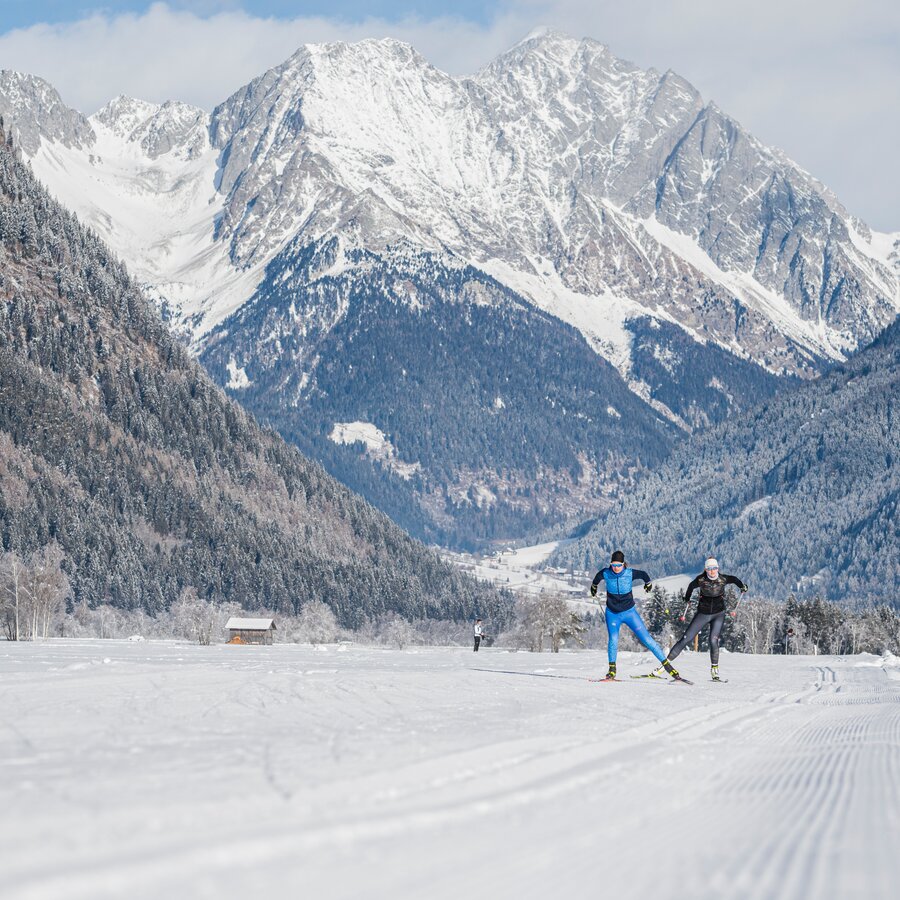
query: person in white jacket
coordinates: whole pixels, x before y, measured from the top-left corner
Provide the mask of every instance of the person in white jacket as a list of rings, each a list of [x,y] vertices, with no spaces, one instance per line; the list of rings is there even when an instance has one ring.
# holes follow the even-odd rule
[[[481,641],[484,635],[484,630],[481,618],[476,618],[474,626],[474,652],[478,652]]]

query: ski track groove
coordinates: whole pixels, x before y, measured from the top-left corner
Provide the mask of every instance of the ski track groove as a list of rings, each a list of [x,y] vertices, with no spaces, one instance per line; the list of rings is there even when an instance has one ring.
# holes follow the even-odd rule
[[[369,796],[371,806],[362,816],[316,824],[305,821],[289,823],[283,820],[275,827],[265,827],[249,838],[243,829],[235,834],[227,830],[183,844],[156,847],[156,852],[123,857],[122,853],[68,868],[64,876],[65,896],[92,898],[96,889],[94,870],[102,870],[105,884],[118,886],[123,891],[137,879],[152,881],[161,859],[190,868],[219,865],[225,860],[241,859],[241,865],[261,865],[287,854],[318,854],[329,848],[375,840],[393,839],[449,825],[463,824],[512,809],[537,808],[544,803],[607,781],[616,782],[624,771],[643,765],[658,765],[670,752],[673,740],[695,741],[724,726],[770,716],[766,708],[749,710],[742,704],[716,703],[635,726],[611,749],[607,740],[589,744],[553,741],[551,746],[510,755],[510,748],[504,748],[493,766],[484,766],[483,751],[461,753],[441,762],[455,768],[455,775],[398,791],[374,792],[359,783],[343,790],[348,796]],[[330,805],[307,795],[303,805],[324,812]],[[484,784],[503,775],[504,787],[485,790]],[[277,784],[269,782],[269,788],[286,800]],[[396,808],[386,811],[383,806],[388,799]],[[435,761],[430,759],[424,768],[431,769]],[[25,891],[24,898],[41,896]],[[664,738],[662,745],[653,738]]]
[[[96,850],[86,859],[71,858],[54,872],[17,872],[14,859],[3,880],[21,899],[176,896],[175,873],[232,868],[237,876],[290,859],[308,859],[322,880],[329,859],[368,855],[442,829],[475,830],[484,819],[532,818],[570,798],[604,797],[611,788],[617,805],[625,802],[620,783],[639,771],[646,791],[661,789],[659,808],[623,808],[627,834],[642,834],[643,851],[678,866],[679,850],[660,827],[701,806],[713,830],[691,846],[693,865],[679,872],[679,891],[690,897],[789,900],[835,897],[885,898],[900,876],[890,829],[866,811],[884,803],[886,820],[900,828],[900,683],[882,670],[809,664],[815,678],[801,690],[767,693],[754,701],[731,702],[722,698],[627,727],[610,740],[565,735],[517,736],[427,757],[404,756],[390,779],[381,770],[363,771],[348,780],[299,789],[280,775],[277,743],[260,741],[255,766],[281,809],[247,830],[247,823],[224,820],[200,833],[158,838],[148,844]],[[353,702],[341,715],[359,728],[380,725],[388,735],[403,709],[390,692],[338,678],[328,682],[330,691]],[[307,679],[279,678],[276,682],[252,683],[250,691],[227,701],[273,724],[284,704],[288,713],[308,705]],[[329,730],[328,704],[307,723],[326,756],[339,758],[342,730]],[[859,883],[848,881],[848,855],[868,851],[876,860]],[[658,891],[659,870],[651,866],[631,873],[631,887]],[[554,863],[535,845],[522,865],[540,875]],[[412,683],[403,702],[429,704],[428,688]],[[575,835],[589,872],[592,838]],[[505,886],[490,873],[478,883],[501,895]],[[675,774],[698,785],[693,793],[675,789]],[[154,679],[151,703],[162,703],[164,688]],[[744,821],[767,823],[748,836]],[[578,883],[559,878],[561,890]],[[408,886],[418,883],[411,868]],[[192,739],[187,731],[173,740]],[[440,897],[453,895],[448,884]],[[709,778],[711,764],[720,776]]]
[[[852,826],[867,834],[866,847],[881,857],[879,865],[868,867],[869,885],[854,883],[837,886],[843,867],[838,865],[846,839],[846,819],[851,816],[854,798],[859,790],[879,794],[872,784],[892,785],[896,804],[900,771],[900,692],[885,685],[865,685],[876,697],[854,696],[835,691],[825,698],[822,690],[836,688],[836,674],[830,667],[819,668],[819,677],[807,702],[813,717],[783,735],[774,748],[788,753],[773,755],[771,770],[731,779],[727,788],[716,796],[716,804],[737,806],[748,815],[765,813],[772,826],[764,840],[747,845],[745,852],[735,855],[739,862],[721,870],[714,887],[736,898],[888,897],[888,872],[900,875],[890,837],[872,825],[866,811],[852,815]],[[878,772],[878,777],[861,778],[862,772]]]

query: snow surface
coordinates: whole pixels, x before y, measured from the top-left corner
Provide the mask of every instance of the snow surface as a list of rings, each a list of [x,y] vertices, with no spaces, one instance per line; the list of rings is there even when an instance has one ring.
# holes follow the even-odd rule
[[[271,627],[274,620],[271,618],[248,618],[232,617],[226,622],[225,629],[267,630]]]
[[[225,318],[252,295],[262,276],[262,271],[238,271],[229,260],[227,243],[214,241],[214,227],[225,202],[215,187],[219,153],[205,140],[194,155],[186,156],[176,150],[153,159],[124,133],[131,119],[114,130],[95,117],[90,120],[97,140],[87,151],[44,140],[32,161],[37,176],[60,202],[72,209],[125,259],[135,276],[184,315],[209,315],[208,328]],[[148,110],[157,107],[144,103]]]
[[[514,549],[510,547],[491,556],[476,556],[472,554],[444,549],[440,551],[443,558],[479,580],[505,588],[521,595],[536,595],[546,591],[569,594],[572,605],[576,607],[595,605],[587,593],[587,586],[593,573],[587,576],[582,572],[568,578],[566,572],[554,572],[543,568],[547,560],[557,548],[572,542],[564,540]]]
[[[890,296],[892,287],[890,279],[884,277],[884,272],[900,272],[900,232],[889,233],[875,232],[869,232],[868,236],[861,235],[857,229],[851,225],[848,229],[848,233],[855,248],[860,252],[862,256],[874,261],[885,269],[880,269],[875,265],[868,270],[869,277],[878,278],[885,293]],[[900,283],[895,280],[893,284],[895,306],[900,314]]]
[[[232,356],[227,365],[227,370],[229,374],[229,380],[226,385],[230,390],[243,389],[249,387],[252,383],[246,373],[245,367],[239,367]]]
[[[386,435],[372,423],[358,422],[336,423],[328,437],[332,442],[340,444],[350,444],[361,441],[369,450],[380,450],[390,443]]]
[[[336,648],[196,646],[171,642],[54,641],[0,645],[3,714],[0,747],[4,898],[15,900],[214,897],[423,898],[653,897],[663,892],[691,898],[885,898],[894,896],[900,868],[895,842],[900,824],[900,672],[893,657],[759,657],[725,654],[721,665],[729,684],[707,682],[707,659],[685,653],[679,665],[695,686],[658,682],[588,683],[605,668],[604,653],[588,652],[538,655],[489,650]],[[622,674],[648,670],[651,660],[636,654],[620,654]]]
[[[335,423],[328,439],[335,443],[343,445],[357,443],[362,443],[373,457],[378,458],[402,478],[408,480],[421,469],[421,464],[404,462],[398,457],[396,449],[387,436],[373,423],[357,421],[345,423]]]
[[[603,591],[597,600],[589,595],[589,586],[597,570],[607,563],[598,559],[594,567],[586,570],[574,570],[570,568],[550,568],[545,565],[557,549],[573,542],[572,538],[514,549],[510,547],[491,556],[478,556],[468,553],[444,549],[440,551],[443,558],[479,580],[507,589],[520,596],[534,596],[548,591],[566,595],[570,607],[583,613],[603,608]],[[652,583],[664,589],[673,596],[686,589],[695,574],[680,573],[674,575],[655,577]],[[636,593],[639,608],[646,595],[639,587]]]

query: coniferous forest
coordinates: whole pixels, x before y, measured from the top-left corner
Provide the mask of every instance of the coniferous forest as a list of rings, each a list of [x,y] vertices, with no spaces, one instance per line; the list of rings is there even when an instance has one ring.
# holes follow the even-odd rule
[[[722,424],[700,429],[676,449],[668,460],[646,478],[611,512],[602,516],[585,539],[564,549],[560,557],[582,564],[620,547],[634,563],[661,572],[698,571],[707,555],[717,556],[724,570],[741,576],[758,596],[782,600],[793,592],[799,597],[897,604],[900,585],[900,523],[897,506],[900,495],[900,322],[893,323],[871,345],[816,380],[777,395]]]
[[[106,605],[151,613],[168,609],[185,589],[192,588],[202,600],[295,613],[311,600],[326,602],[343,626],[352,628],[390,612],[412,619],[462,619],[480,613],[502,623],[510,617],[507,597],[460,574],[270,431],[262,429],[216,386],[171,335],[122,265],[101,241],[47,194],[3,134],[0,157],[0,540],[6,557],[23,559],[52,546],[70,586],[69,604]]]
[[[342,251],[336,237],[308,244],[296,240],[274,258],[255,297],[209,332],[200,359],[215,380],[252,413],[367,498],[417,538],[472,550],[489,541],[519,539],[588,518],[624,485],[663,462],[684,431],[633,393],[617,370],[596,352],[574,327],[545,312],[471,265],[407,248],[392,255],[360,250]],[[777,377],[754,363],[687,337],[678,326],[637,316],[614,330],[631,336],[636,352],[632,375],[690,426],[720,421],[740,407],[771,395],[793,379]],[[336,422],[373,422],[391,441],[399,458],[413,468],[399,475],[391,465],[366,453],[362,444],[338,445],[328,438]],[[230,374],[239,364],[247,380],[233,385]],[[336,265],[344,251],[351,266]]]

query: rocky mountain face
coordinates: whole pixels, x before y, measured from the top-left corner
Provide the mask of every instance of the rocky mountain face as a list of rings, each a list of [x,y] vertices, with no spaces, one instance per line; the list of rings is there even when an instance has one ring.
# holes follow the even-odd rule
[[[147,160],[155,160],[170,154],[182,160],[190,160],[208,148],[208,115],[203,109],[172,101],[161,104],[154,104],[121,96],[113,100],[91,118],[94,122],[105,127],[122,140],[130,144],[137,144]]]
[[[775,397],[709,433],[699,430],[619,504],[615,512],[601,517],[586,538],[565,548],[561,559],[587,567],[607,558],[613,548],[623,548],[629,559],[658,573],[699,572],[707,555],[716,556],[724,570],[748,581],[754,595],[784,600],[790,594],[895,603],[900,582],[900,529],[897,522],[900,491],[900,322],[895,322],[870,346],[816,380]]]
[[[6,116],[9,130],[14,133],[17,146],[29,157],[37,152],[43,142],[59,145],[66,148],[84,151],[93,144],[95,137],[89,122],[82,114],[66,106],[55,89],[44,79],[8,70],[0,70],[0,115]]]
[[[264,430],[217,386],[170,333],[155,310],[107,247],[49,196],[9,146],[0,121],[0,548],[24,556],[53,542],[60,548],[75,603],[108,604],[155,613],[169,606],[188,585],[206,599],[293,612],[312,599],[327,602],[350,628],[392,612],[411,618],[471,619],[476,612],[506,622],[510,604],[498,593],[463,576],[269,430]]]
[[[49,133],[28,157],[55,195],[82,214],[131,263],[175,327],[183,330],[220,385],[421,536],[450,542],[509,536],[592,513],[637,473],[666,454],[674,435],[719,422],[749,400],[770,397],[784,378],[810,377],[877,335],[897,315],[899,274],[897,236],[873,234],[822,186],[783,155],[760,144],[677,75],[636,68],[597,43],[546,33],[522,42],[473,78],[453,78],[433,68],[408,45],[391,40],[307,46],[233,95],[207,117],[181,104],[150,105],[120,98],[87,121],[88,133],[62,141]],[[514,404],[499,390],[491,362],[503,333],[507,374],[518,387]],[[0,109],[30,122],[28,108],[0,89]],[[567,449],[540,455],[561,441]],[[553,386],[568,385],[565,401]]]

